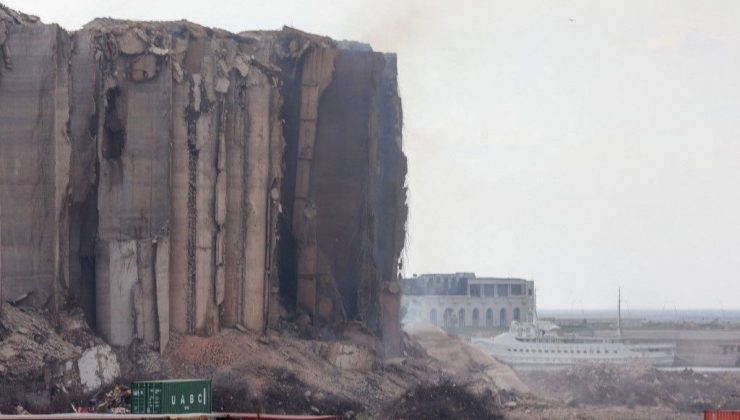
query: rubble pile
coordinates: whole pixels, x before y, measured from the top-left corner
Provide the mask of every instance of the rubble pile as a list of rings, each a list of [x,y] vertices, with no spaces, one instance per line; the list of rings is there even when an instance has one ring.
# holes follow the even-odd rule
[[[131,412],[131,389],[127,386],[116,384],[111,390],[107,392],[102,400],[94,406],[95,408],[95,412],[102,413],[127,414]]]
[[[72,412],[79,413],[94,413],[117,414],[129,414],[131,411],[131,392],[129,387],[124,385],[116,384],[98,400],[98,393],[92,399],[83,401],[77,404],[71,403]]]
[[[60,325],[56,329],[51,322],[51,315],[48,311],[31,307],[4,306],[0,315],[0,411],[14,413],[17,405],[34,412],[47,412],[52,407],[66,412],[70,410],[70,401],[81,399],[87,394],[112,383],[121,374],[117,357],[111,348],[89,330],[80,311],[62,312]],[[8,411],[2,407],[12,407]]]
[[[417,419],[504,419],[495,403],[496,399],[492,393],[478,394],[448,379],[444,379],[437,383],[431,384],[421,384],[411,389],[386,407],[383,418],[402,419],[410,420]]]
[[[44,315],[44,311],[33,308],[20,308],[7,306],[0,317],[0,376],[3,382],[15,382],[32,381],[43,376],[45,371],[55,367],[65,369],[65,362],[74,360],[81,355],[82,349],[74,344],[67,341],[57,333]]]
[[[327,343],[319,340],[301,338],[284,331],[272,334],[267,338],[226,328],[210,338],[175,334],[163,357],[163,374],[170,378],[212,377],[214,410],[306,414],[339,414],[349,418],[366,418],[370,415],[379,416],[387,403],[395,400],[408,390],[420,383],[437,383],[445,373],[439,362],[426,356],[398,357],[365,365],[365,358],[347,359],[337,364],[333,352],[327,351]],[[373,351],[372,335],[361,336],[356,329],[351,328],[337,341],[342,347]]]
[[[522,394],[527,394],[529,389],[510,367],[500,362],[485,352],[459,337],[449,334],[440,328],[428,323],[416,323],[405,326],[404,330],[410,337],[414,343],[420,347],[423,352],[439,362],[448,375],[459,383],[473,385],[475,389],[480,390],[495,388],[501,390],[507,390]]]
[[[689,369],[678,371],[661,371],[651,367],[633,367],[595,364],[579,366],[562,371],[522,373],[523,378],[535,392],[557,398],[570,406],[593,405],[621,405],[630,407],[641,406],[665,406],[684,412],[698,412],[708,409],[735,409],[740,407],[740,389],[738,385],[740,378],[736,373],[699,373]]]

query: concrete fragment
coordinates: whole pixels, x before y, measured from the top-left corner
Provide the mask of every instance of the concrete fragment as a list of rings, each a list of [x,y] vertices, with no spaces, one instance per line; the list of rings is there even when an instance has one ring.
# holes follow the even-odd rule
[[[341,369],[367,372],[372,370],[377,361],[377,357],[374,351],[367,348],[342,342],[334,342],[329,344],[328,348],[328,352],[326,357],[329,362]]]
[[[215,219],[216,223],[220,226],[224,226],[226,222],[226,215],[227,211],[226,206],[226,175],[223,171],[217,175],[216,184],[216,204]]]
[[[133,307],[133,296],[134,286],[138,281],[137,252],[136,241],[113,241],[99,241],[96,256],[96,293],[98,330],[109,343],[114,345],[123,346],[130,344],[134,336],[135,329]]]
[[[135,59],[132,63],[130,73],[131,71],[131,78],[136,81],[142,81],[152,79],[158,74],[158,65],[156,56],[152,54],[143,54]]]
[[[170,257],[170,242],[168,236],[164,236],[157,239],[155,250],[155,274],[156,296],[156,305],[158,326],[159,348],[161,353],[163,353],[169,340],[170,326],[170,305],[169,301],[170,297],[170,279],[169,275]]]
[[[248,59],[247,59],[240,55],[236,55],[234,62],[234,66],[242,77],[246,78],[248,75],[250,70],[250,66],[248,64]]]
[[[8,45],[6,43],[8,35],[8,25],[4,19],[0,18],[0,61],[4,62],[4,67],[8,70],[13,70],[13,64],[12,59]]]
[[[140,283],[135,283],[132,289],[133,315],[134,319],[134,335],[136,339],[140,340],[144,340],[144,326],[143,293],[142,288]]]
[[[125,32],[117,37],[118,48],[121,53],[129,55],[137,55],[145,52],[147,48],[146,42],[138,35],[137,31],[130,30]]]
[[[148,50],[151,53],[158,56],[164,56],[169,55],[171,51],[169,49],[157,47],[158,46],[150,46]]]
[[[172,65],[173,78],[176,82],[181,83],[184,79],[184,72],[179,62],[173,60]]]
[[[214,88],[216,92],[223,94],[228,92],[229,84],[229,80],[224,77],[220,77],[216,79],[216,83]]]
[[[223,227],[217,232],[216,243],[216,270],[215,284],[216,304],[220,305],[224,302],[225,294],[225,232]]]
[[[120,366],[115,355],[110,346],[103,344],[87,349],[77,361],[81,384],[85,392],[91,392],[95,391],[101,387],[112,384],[120,375]]]

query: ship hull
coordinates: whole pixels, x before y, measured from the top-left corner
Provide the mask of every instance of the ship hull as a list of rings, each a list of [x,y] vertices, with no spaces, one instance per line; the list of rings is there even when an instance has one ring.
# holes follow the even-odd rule
[[[570,339],[561,339],[549,337],[522,339],[517,337],[510,333],[504,333],[492,339],[480,338],[473,339],[472,343],[497,359],[514,367],[529,366],[553,367],[592,363],[604,363],[620,365],[635,364],[648,364],[654,366],[673,366],[675,357],[675,346],[668,344],[644,345],[629,345],[616,340],[606,339],[590,339],[586,340]]]

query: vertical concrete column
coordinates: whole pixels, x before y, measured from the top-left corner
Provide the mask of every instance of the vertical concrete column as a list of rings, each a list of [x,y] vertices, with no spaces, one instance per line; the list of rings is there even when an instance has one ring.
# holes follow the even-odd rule
[[[54,263],[55,267],[52,311],[56,314],[60,310],[70,286],[69,281],[69,220],[71,145],[69,134],[70,109],[69,98],[69,66],[71,46],[69,35],[62,29],[56,26],[55,68],[53,98],[54,103],[53,126],[54,156],[54,183],[55,187],[54,204],[56,222],[54,226]],[[59,324],[58,317],[55,317],[55,324]]]
[[[215,75],[215,59],[211,51],[220,50],[219,40],[207,40],[206,51],[201,66],[202,75],[193,75],[194,87],[192,93],[194,100],[194,108],[200,111],[197,121],[195,136],[195,146],[197,155],[196,174],[195,178],[196,190],[195,210],[196,214],[195,229],[195,262],[196,274],[195,278],[194,327],[196,334],[210,335],[218,330],[218,319],[214,297],[216,274],[215,248],[216,242],[216,224],[215,217],[218,140],[216,129],[218,116],[215,110],[216,96],[214,91]]]
[[[219,41],[196,33],[188,39],[175,38],[176,49],[183,52],[182,65],[187,75],[173,87],[172,126],[173,137],[172,154],[172,206],[170,230],[170,324],[174,330],[181,332],[209,335],[218,330],[218,317],[215,299],[216,263],[216,205],[217,163],[219,143],[217,129],[218,116],[214,109],[216,99],[214,89],[215,65],[213,52],[219,48]]]
[[[190,188],[188,172],[189,161],[188,136],[188,123],[186,119],[186,110],[189,104],[189,98],[191,84],[189,80],[173,83],[172,98],[172,134],[170,159],[171,163],[170,174],[170,200],[169,247],[170,251],[169,264],[169,319],[171,328],[175,331],[183,333],[188,333],[188,317],[190,289],[189,280],[188,239],[188,199]],[[176,44],[188,44],[186,39],[176,38]]]
[[[285,142],[283,135],[283,123],[280,115],[284,100],[278,90],[273,90],[271,97],[271,131],[269,156],[270,162],[269,175],[270,189],[268,193],[268,235],[266,274],[268,280],[267,284],[269,289],[267,293],[268,317],[268,327],[276,327],[280,316],[280,294],[278,257],[278,221],[281,211],[280,199],[282,194],[281,189],[283,177],[283,165]]]
[[[151,239],[146,239],[137,242],[137,250],[138,280],[141,293],[140,297],[140,313],[141,319],[137,319],[137,336],[143,339],[145,343],[152,345],[158,344],[156,296],[155,258],[156,246]]]
[[[245,232],[244,227],[246,219],[244,204],[245,186],[244,171],[246,129],[248,118],[246,114],[246,96],[241,94],[246,88],[246,80],[238,75],[232,73],[231,86],[225,106],[224,128],[225,146],[226,217],[225,222],[226,227],[224,256],[225,262],[224,297],[221,312],[221,324],[226,327],[233,327],[240,322],[241,315],[240,304],[243,294],[244,268],[244,244]]]
[[[271,92],[272,88],[269,78],[259,71],[253,71],[248,76],[247,111],[249,122],[246,150],[246,201],[247,209],[245,251],[244,260],[246,268],[242,315],[245,326],[250,330],[256,332],[262,332],[266,325],[266,288],[265,265],[267,256],[268,190],[270,137],[271,123]]]
[[[0,30],[0,48],[14,52],[12,63],[9,56],[1,60],[0,89],[0,199],[3,203],[0,217],[3,221],[0,251],[3,255],[2,276],[2,294],[7,300],[27,295],[26,303],[38,306],[48,305],[55,312],[68,283],[66,260],[62,261],[68,248],[66,238],[68,227],[67,208],[69,177],[70,144],[67,132],[67,123],[69,119],[68,92],[68,65],[70,48],[68,35],[56,25],[32,24],[4,21]]]
[[[407,211],[406,202],[406,191],[404,187],[406,171],[406,159],[402,150],[402,118],[401,101],[398,95],[397,72],[397,62],[395,54],[384,54],[384,65],[380,85],[377,92],[376,115],[379,119],[378,142],[379,154],[378,176],[379,194],[378,200],[381,204],[382,219],[377,222],[379,230],[376,237],[378,242],[376,252],[379,258],[381,290],[380,302],[381,310],[381,333],[386,357],[392,357],[401,355],[402,334],[400,324],[400,306],[401,296],[398,280],[401,255],[405,240],[405,224]],[[472,312],[468,306],[465,314],[465,318],[470,318],[472,324]],[[465,292],[469,297],[469,286]]]
[[[223,131],[223,124],[224,119],[221,115],[221,120],[218,125],[219,129],[218,136],[217,159],[217,169],[215,193],[215,215],[216,231],[215,254],[216,273],[215,282],[215,302],[218,307],[222,305],[225,299],[225,295],[226,269],[225,265],[226,243],[227,187],[226,160],[226,144],[225,135]],[[221,97],[219,106],[223,115],[224,100]]]
[[[318,254],[315,227],[316,210],[310,199],[311,189],[311,169],[313,161],[318,115],[318,108],[321,95],[331,82],[334,69],[334,62],[339,50],[315,47],[306,58],[303,66],[300,105],[300,117],[294,205],[293,222],[293,230],[297,243],[297,306],[312,316],[316,314],[317,296]]]
[[[160,353],[163,353],[169,340],[170,318],[170,278],[169,274],[170,264],[170,243],[169,236],[159,237],[155,247],[155,278],[156,298],[157,320]]]

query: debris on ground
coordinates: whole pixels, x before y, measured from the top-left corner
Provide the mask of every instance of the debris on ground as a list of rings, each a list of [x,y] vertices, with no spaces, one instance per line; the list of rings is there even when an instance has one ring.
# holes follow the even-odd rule
[[[432,381],[439,378],[441,372],[430,359],[408,359],[403,363],[383,365],[375,355],[371,363],[363,357],[356,366],[351,357],[338,363],[326,342],[306,339],[283,333],[274,333],[267,342],[256,334],[240,332],[234,329],[224,329],[211,338],[173,334],[169,347],[163,356],[163,374],[170,378],[203,377],[211,378],[213,382],[213,406],[215,411],[266,412],[277,414],[338,414],[348,418],[375,410],[386,402],[396,398],[420,380]],[[366,348],[361,345],[347,341],[340,341],[345,348]]]
[[[59,325],[55,329],[49,311],[29,306],[4,305],[0,314],[0,414],[16,414],[16,406],[33,413],[45,413],[51,410],[61,412],[76,411],[78,405],[72,401],[83,401],[84,397],[111,383],[121,375],[113,349],[96,336],[88,326],[80,310],[62,311],[59,315]]]
[[[61,335],[56,333],[48,319],[46,311],[29,307],[17,307],[6,304],[0,316],[0,368],[0,376],[3,382],[13,382],[17,383],[32,380],[36,378],[51,366],[59,366],[63,368],[66,361],[76,360],[83,351],[80,347],[64,339]]]
[[[80,382],[85,392],[92,392],[103,386],[112,384],[114,380],[120,376],[120,367],[116,355],[108,344],[102,344],[90,348],[83,352],[77,363],[79,372]]]
[[[102,401],[95,406],[95,411],[99,413],[103,413],[126,414],[131,412],[131,391],[129,387],[124,385],[115,385],[110,391],[106,393]]]
[[[589,364],[558,371],[519,373],[536,393],[555,398],[572,407],[587,405],[608,405],[670,407],[683,412],[700,412],[707,409],[737,408],[740,404],[740,375],[731,372],[719,373],[701,373],[688,369],[680,371],[663,371],[647,366],[620,366],[601,364]]]
[[[500,412],[500,407],[496,406],[494,395],[490,392],[481,394],[477,394],[466,387],[458,384],[447,378],[435,384],[416,386],[388,405],[382,417],[392,419],[469,419],[473,420],[484,419],[504,419]]]
[[[449,334],[440,328],[428,323],[417,323],[406,326],[404,331],[432,358],[438,361],[447,374],[459,382],[476,383],[479,389],[498,389],[514,391],[521,394],[525,394],[529,392],[527,385],[521,381],[515,372],[509,367],[463,339]]]

